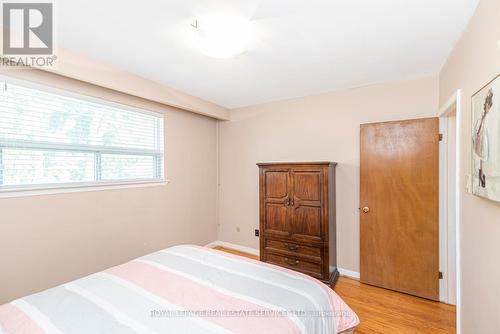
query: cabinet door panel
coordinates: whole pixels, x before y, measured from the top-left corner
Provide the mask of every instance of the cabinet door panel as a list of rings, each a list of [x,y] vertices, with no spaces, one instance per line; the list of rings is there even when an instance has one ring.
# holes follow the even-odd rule
[[[294,172],[293,174],[294,192],[294,197],[303,201],[320,201],[321,197],[321,182],[320,184],[321,172]]]
[[[266,234],[273,234],[285,236],[289,235],[287,220],[288,212],[288,208],[280,204],[266,203],[265,208],[265,224],[264,226]]]
[[[292,196],[293,194],[292,209],[292,218],[290,230],[292,237],[298,240],[318,242],[323,241],[323,211],[322,207],[323,197],[323,175],[321,169],[295,169],[291,171]]]
[[[262,229],[263,228],[262,234],[266,236],[289,237],[290,235],[290,208],[289,204],[290,192],[290,169],[266,169],[262,171],[262,191],[261,206],[264,210],[261,214],[261,219],[263,219]]]
[[[265,171],[265,200],[276,199],[283,199],[288,196],[289,172],[287,171]]]
[[[319,207],[298,206],[294,210],[294,217],[292,225],[292,236],[298,238],[307,238],[314,239],[321,242],[321,208]]]

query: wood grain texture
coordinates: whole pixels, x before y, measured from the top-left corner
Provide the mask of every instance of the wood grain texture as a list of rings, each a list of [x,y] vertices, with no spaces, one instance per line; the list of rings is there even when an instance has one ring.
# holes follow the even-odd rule
[[[328,284],[333,284],[338,274],[336,267],[335,210],[335,162],[300,163],[259,163],[259,179],[260,229],[261,233],[260,242],[261,261],[268,262],[303,272],[321,280]],[[334,267],[334,271],[330,274],[330,264]]]
[[[256,260],[259,260],[259,256],[255,255],[228,248],[221,246],[217,246],[212,248],[229,253],[249,258]]]
[[[341,297],[356,313],[360,318],[360,326],[356,329],[355,334],[451,334],[456,333],[455,319],[456,315],[454,306],[444,304],[397,292],[364,284],[358,281],[344,277],[340,277],[334,289]],[[215,247],[216,249],[258,260],[257,256],[221,247]]]
[[[290,170],[286,168],[276,168],[272,170],[260,170],[260,190],[261,188],[260,204],[263,209],[260,210],[261,232],[266,232],[269,236],[280,237],[290,237],[290,202],[291,198],[290,191]]]
[[[341,297],[355,312],[359,316],[361,324],[354,334],[449,334],[456,333],[455,319],[456,315],[454,306],[449,305],[409,295],[365,284],[358,281],[344,277],[340,277],[334,289]]]
[[[292,216],[291,233],[291,237],[295,239],[302,239],[305,241],[312,241],[323,242],[322,222],[329,219],[322,216],[322,208],[325,202],[325,194],[323,191],[324,168],[317,168],[312,170],[305,167],[291,169],[292,191],[293,197],[292,208],[293,212]]]
[[[322,262],[321,255],[321,247],[314,246],[300,245],[295,243],[289,242],[282,242],[277,240],[269,239],[265,239],[265,248],[272,251],[290,255],[299,254],[302,256],[307,257],[311,260],[317,262]]]
[[[369,213],[360,212],[361,252],[361,281],[370,284],[435,300],[439,299],[439,243],[438,228],[439,206],[438,198],[439,176],[439,123],[438,118],[422,119],[361,125],[361,178],[360,207],[369,207]]]

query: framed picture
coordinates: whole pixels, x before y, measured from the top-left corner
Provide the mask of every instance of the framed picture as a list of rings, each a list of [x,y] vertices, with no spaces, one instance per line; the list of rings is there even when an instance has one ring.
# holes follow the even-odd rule
[[[500,202],[500,75],[484,87],[472,97],[472,142],[473,194],[491,200]]]

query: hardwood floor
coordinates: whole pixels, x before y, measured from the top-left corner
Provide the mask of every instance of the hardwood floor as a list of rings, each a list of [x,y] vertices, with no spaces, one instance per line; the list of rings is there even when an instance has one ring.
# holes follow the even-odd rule
[[[360,283],[359,281],[345,277],[340,277],[334,289],[343,299],[359,316],[361,323],[355,333],[360,334],[412,334],[416,333],[429,334],[447,334],[456,332],[455,321],[455,307],[448,305],[376,287]],[[222,247],[215,247],[217,249],[258,260],[257,256]]]
[[[455,333],[455,307],[448,305],[388,290],[360,283],[359,281],[344,277],[340,277],[334,289],[342,298],[359,316],[361,324],[355,333],[364,334],[395,333],[399,334],[422,333],[436,334]]]
[[[215,249],[223,251],[237,255],[246,257],[251,258],[257,260],[259,260],[259,257],[255,255],[250,254],[235,250],[219,246],[217,246],[213,248]]]

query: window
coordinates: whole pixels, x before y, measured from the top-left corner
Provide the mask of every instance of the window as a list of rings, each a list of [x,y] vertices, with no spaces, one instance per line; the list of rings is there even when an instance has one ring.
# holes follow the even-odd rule
[[[0,82],[0,191],[82,186],[107,184],[138,183],[163,181],[164,149],[163,115],[126,106],[61,91],[8,80]]]

